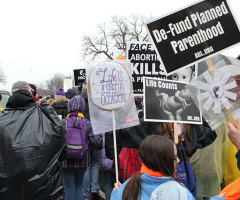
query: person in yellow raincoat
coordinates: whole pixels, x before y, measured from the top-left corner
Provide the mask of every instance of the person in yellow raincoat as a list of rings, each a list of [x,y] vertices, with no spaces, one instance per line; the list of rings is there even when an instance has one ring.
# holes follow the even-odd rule
[[[4,108],[3,108],[1,103],[2,97],[0,93],[0,95],[0,112],[4,110]]]
[[[227,135],[227,124],[223,123],[216,129],[217,137],[215,141],[210,145],[202,149],[197,150],[197,152],[191,157],[190,162],[196,178],[197,192],[196,200],[207,200],[216,195],[220,193],[221,189],[220,185],[223,179],[224,175],[225,164],[227,156],[228,145],[229,141]]]

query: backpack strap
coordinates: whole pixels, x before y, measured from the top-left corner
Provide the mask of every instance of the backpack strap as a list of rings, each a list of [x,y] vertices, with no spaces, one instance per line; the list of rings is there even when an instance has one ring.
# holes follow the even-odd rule
[[[83,124],[87,122],[88,120],[84,118],[82,118],[79,122],[79,123],[78,127],[81,128],[82,128]],[[74,126],[73,119],[72,121],[71,117],[66,117],[65,119],[69,122],[70,126]]]
[[[69,117],[64,118],[69,122],[70,126],[73,126],[73,122],[71,118]]]
[[[82,127],[84,123],[86,123],[88,120],[84,118],[83,117],[80,121],[80,127]]]

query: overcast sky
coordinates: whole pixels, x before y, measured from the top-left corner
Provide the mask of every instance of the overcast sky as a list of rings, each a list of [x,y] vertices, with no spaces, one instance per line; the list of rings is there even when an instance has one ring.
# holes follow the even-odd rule
[[[194,0],[172,0],[164,1],[148,0],[144,1],[134,0],[122,0],[120,1],[106,0],[97,1],[85,0],[0,0],[0,60],[1,66],[7,77],[7,84],[0,85],[0,89],[5,89],[10,90],[12,83],[18,80],[24,80],[33,83],[39,83],[50,78],[54,73],[72,74],[73,69],[82,68],[83,64],[80,59],[82,40],[83,35],[95,35],[97,25],[110,20],[111,16],[116,15],[129,16],[133,14],[139,14],[147,16],[150,14],[154,17],[159,17],[189,5],[195,2]],[[240,0],[229,0],[230,5],[235,16],[238,21],[240,20]],[[222,53],[225,55],[230,55],[236,58],[240,53],[240,45]]]

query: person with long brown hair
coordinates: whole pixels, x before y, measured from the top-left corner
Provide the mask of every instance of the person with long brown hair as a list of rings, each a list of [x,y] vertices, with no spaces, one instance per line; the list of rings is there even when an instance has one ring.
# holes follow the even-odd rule
[[[158,186],[163,184],[163,193],[166,198],[163,199],[183,199],[185,200],[190,199],[194,199],[192,195],[188,190],[188,189],[179,183],[175,176],[176,169],[178,160],[177,154],[177,150],[176,146],[173,141],[165,137],[158,135],[152,135],[145,138],[141,144],[139,150],[139,156],[142,162],[141,171],[136,173],[131,179],[129,179],[121,185],[119,182],[115,184],[115,187],[113,191],[111,196],[111,200],[119,199],[126,200],[145,200],[150,199],[152,193]],[[164,186],[167,185],[167,187]]]
[[[207,122],[206,122],[203,117],[203,123],[202,125],[192,124],[178,124],[178,134],[179,144],[177,145],[182,145],[184,148],[187,157],[191,157],[197,150],[197,149],[201,149],[213,143],[217,137],[217,135],[215,131],[211,129]],[[156,124],[157,128],[156,134],[171,138],[173,138],[173,134],[174,130],[173,127],[173,123],[161,122],[160,122]]]

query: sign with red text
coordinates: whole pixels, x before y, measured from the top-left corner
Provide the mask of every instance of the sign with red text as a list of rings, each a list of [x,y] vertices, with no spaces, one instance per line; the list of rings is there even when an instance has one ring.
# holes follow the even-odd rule
[[[88,83],[89,87],[90,96],[94,104],[98,107],[105,110],[116,110],[126,105],[129,100],[132,90],[131,79],[125,67],[121,64],[117,62],[111,61],[107,61],[109,62],[104,62],[97,65],[91,72]]]
[[[132,75],[133,88],[133,92],[135,96],[142,96],[143,94],[143,77],[154,77],[164,79],[166,79],[166,75],[162,65],[157,57],[154,47],[151,42],[147,42],[129,41],[131,42],[127,42],[127,59],[129,59],[131,63]]]
[[[240,42],[240,36],[239,27],[232,13],[227,0],[204,0],[206,1],[201,1],[184,9],[178,11],[174,13],[154,20],[146,24],[146,28],[151,39],[167,74],[169,75],[180,69],[180,68],[190,66],[197,62],[201,61],[208,57],[232,46]]]

